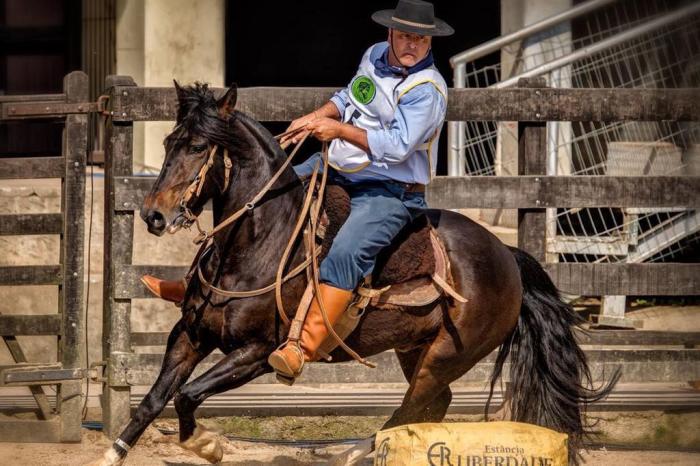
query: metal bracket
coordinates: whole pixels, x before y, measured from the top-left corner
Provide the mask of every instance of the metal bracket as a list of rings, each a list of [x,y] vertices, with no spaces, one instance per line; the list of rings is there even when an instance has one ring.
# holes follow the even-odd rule
[[[61,116],[69,114],[79,114],[99,112],[104,111],[104,105],[99,102],[65,103],[64,102],[58,103],[53,102],[39,103],[34,102],[32,103],[12,103],[6,104],[6,111],[1,112],[9,118],[16,117],[43,116],[53,116],[51,115]]]
[[[103,383],[107,381],[107,379],[104,375],[104,370],[107,366],[107,361],[97,361],[90,364],[88,372],[88,376],[90,381],[94,382]],[[102,367],[102,370],[98,369]]]

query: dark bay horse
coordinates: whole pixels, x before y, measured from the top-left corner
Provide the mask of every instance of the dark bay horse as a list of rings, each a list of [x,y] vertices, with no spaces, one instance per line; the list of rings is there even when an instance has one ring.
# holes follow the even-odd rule
[[[592,380],[584,355],[575,341],[572,326],[581,322],[570,306],[560,300],[558,291],[537,261],[521,250],[507,247],[485,229],[464,216],[448,211],[430,210],[425,213],[440,235],[450,257],[455,290],[469,300],[464,304],[446,298],[423,308],[368,307],[357,328],[346,342],[363,357],[394,349],[410,386],[401,405],[383,427],[422,422],[441,422],[452,399],[449,385],[500,345],[491,384],[491,393],[509,355],[512,393],[509,409],[512,420],[542,425],[569,434],[571,458],[573,462],[587,428],[584,417],[584,406],[609,394],[617,377],[600,390],[589,389]],[[214,436],[195,423],[194,410],[208,397],[243,385],[271,370],[266,358],[286,336],[289,329],[277,318],[274,292],[255,297],[226,299],[213,293],[193,274],[182,307],[182,317],[171,331],[160,375],[113,446],[96,465],[119,465],[127,452],[172,397],[179,419],[180,444],[214,463],[221,459],[221,448]],[[283,164],[286,155],[274,138],[258,122],[235,110],[236,91],[233,87],[218,101],[205,84],[182,88],[175,83],[179,102],[176,127],[165,141],[166,155],[163,167],[140,213],[151,233],[159,235],[184,223],[181,199],[215,148],[217,152],[199,195],[192,198],[186,206],[198,215],[207,201],[212,200],[215,225],[246,204]],[[302,205],[304,188],[292,169],[287,168],[268,194],[247,214],[215,235],[213,251],[202,264],[203,274],[220,288],[244,291],[265,287],[274,281],[278,263]],[[304,273],[283,284],[283,301],[291,318],[307,284]],[[226,356],[204,374],[187,382],[195,366],[218,347]],[[373,449],[370,438],[341,458],[343,464],[352,464]],[[231,159],[230,182],[225,181],[224,148]],[[303,246],[296,249],[289,268],[303,262]],[[339,349],[332,353],[332,362],[348,361],[348,355]]]

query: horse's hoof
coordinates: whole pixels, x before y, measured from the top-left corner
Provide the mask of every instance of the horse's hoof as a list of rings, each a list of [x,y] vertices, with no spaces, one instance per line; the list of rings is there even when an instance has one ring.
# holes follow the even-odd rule
[[[124,462],[124,458],[119,456],[119,455],[113,447],[111,447],[104,453],[103,457],[86,465],[87,466],[121,466]]]
[[[189,450],[201,457],[212,463],[219,463],[223,456],[223,449],[216,433],[207,429],[198,423],[192,435],[192,436],[179,444],[183,448]]]
[[[330,466],[352,466],[360,464],[367,455],[372,452],[374,437],[370,437],[359,442],[354,446],[342,453],[331,458],[327,464]]]

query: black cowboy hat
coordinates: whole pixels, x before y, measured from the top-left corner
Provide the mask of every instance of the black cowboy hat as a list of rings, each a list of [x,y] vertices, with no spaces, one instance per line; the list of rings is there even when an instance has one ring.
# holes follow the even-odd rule
[[[432,3],[420,0],[399,0],[395,10],[381,10],[372,14],[372,20],[386,27],[417,34],[431,36],[446,36],[454,34],[454,29],[444,21],[434,16],[434,8]]]

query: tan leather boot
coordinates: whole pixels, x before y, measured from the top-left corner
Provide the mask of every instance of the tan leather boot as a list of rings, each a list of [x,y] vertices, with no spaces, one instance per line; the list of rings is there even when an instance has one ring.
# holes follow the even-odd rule
[[[299,342],[289,342],[282,348],[276,350],[268,357],[268,362],[278,374],[278,380],[291,385],[301,373],[305,362],[314,360],[318,349],[329,334],[319,307],[318,301],[315,296],[312,301],[303,326]],[[331,324],[335,324],[347,308],[351,301],[353,294],[352,292],[321,283],[320,288],[321,298],[324,304],[328,319]]]
[[[178,304],[184,300],[186,289],[186,282],[184,279],[175,281],[163,280],[157,278],[149,275],[145,275],[141,277],[142,283],[156,296],[168,301]]]

